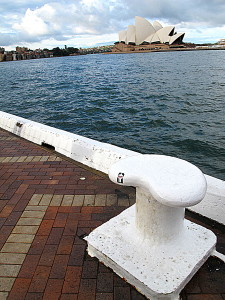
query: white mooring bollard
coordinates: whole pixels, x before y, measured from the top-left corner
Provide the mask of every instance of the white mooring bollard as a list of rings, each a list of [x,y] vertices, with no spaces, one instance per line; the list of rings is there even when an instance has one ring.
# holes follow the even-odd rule
[[[88,243],[88,253],[97,258],[116,273],[127,281],[148,298],[152,300],[166,299],[171,300],[179,299],[180,292],[196,272],[213,252],[216,244],[216,236],[209,230],[184,219],[185,207],[193,206],[201,201],[205,195],[207,186],[204,175],[198,168],[184,160],[161,155],[138,155],[117,161],[109,170],[109,176],[112,181],[121,185],[132,186],[136,187],[136,204],[127,209],[117,216],[94,230],[86,239]]]

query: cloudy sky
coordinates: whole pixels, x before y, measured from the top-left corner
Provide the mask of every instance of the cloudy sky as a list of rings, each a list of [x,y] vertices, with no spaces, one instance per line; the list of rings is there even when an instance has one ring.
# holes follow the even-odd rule
[[[184,42],[191,42],[199,43],[210,42],[215,42],[222,38],[225,38],[225,0],[60,0],[56,1],[44,0],[1,0],[0,11],[0,47],[4,47],[8,50],[15,49],[16,46],[26,46],[32,49],[43,48],[64,47],[64,45],[76,47],[88,47],[97,45],[110,44],[118,40],[117,32],[124,29],[130,24],[134,24],[134,19],[135,15],[147,18],[152,23],[155,19],[159,21],[164,25],[175,25],[178,32],[185,32]]]

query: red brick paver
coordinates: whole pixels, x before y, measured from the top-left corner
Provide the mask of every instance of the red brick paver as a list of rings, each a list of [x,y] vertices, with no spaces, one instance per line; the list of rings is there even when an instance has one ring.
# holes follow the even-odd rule
[[[86,250],[86,243],[83,238],[95,228],[119,213],[134,202],[134,190],[130,188],[122,188],[110,182],[108,178],[79,164],[33,144],[0,129],[0,264],[0,299],[33,300],[51,299],[70,300],[142,300],[146,299],[127,283],[94,258],[89,257]],[[216,258],[210,257],[182,292],[182,300],[225,300],[225,264]],[[191,220],[208,227],[218,235],[218,250],[225,254],[225,227],[188,212],[187,217]]]

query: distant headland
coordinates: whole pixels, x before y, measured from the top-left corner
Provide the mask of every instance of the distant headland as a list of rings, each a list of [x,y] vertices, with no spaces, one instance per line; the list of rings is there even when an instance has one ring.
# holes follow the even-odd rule
[[[61,48],[57,47],[50,50],[46,48],[44,49],[40,49],[32,50],[26,47],[21,47],[17,46],[15,50],[10,51],[6,51],[3,47],[0,47],[0,62],[5,61],[11,61],[24,60],[33,59],[48,58],[57,57],[70,56],[83,55],[97,53],[102,53],[111,52],[113,47],[113,45],[106,46],[102,46],[87,48],[81,48],[67,47],[65,44],[65,48]]]
[[[5,51],[5,49],[0,46],[0,62],[7,61],[27,60],[31,59],[50,58],[54,57],[73,56],[92,54],[102,53],[103,54],[119,54],[132,53],[155,52],[182,51],[207,50],[225,50],[225,39],[221,39],[216,43],[203,44],[185,43],[183,42],[179,44],[170,45],[166,44],[158,43],[151,44],[143,43],[141,45],[127,44],[122,41],[115,42],[114,45],[100,46],[97,47],[83,48],[66,47],[62,48],[56,47],[51,50],[47,49],[40,49],[32,50],[25,47],[16,47],[16,50],[9,51]]]

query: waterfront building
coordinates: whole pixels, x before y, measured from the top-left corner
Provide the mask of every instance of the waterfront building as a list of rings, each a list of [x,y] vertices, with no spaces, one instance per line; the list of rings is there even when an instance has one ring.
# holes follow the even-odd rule
[[[225,45],[225,39],[220,39],[218,42],[219,45]]]
[[[2,53],[0,53],[0,62],[3,61],[4,61],[5,55]]]
[[[2,47],[0,47],[0,62],[4,60],[5,54],[4,56],[5,49]]]
[[[17,51],[5,51],[5,49],[4,48],[0,48],[0,62],[5,61],[9,61],[24,60],[31,59],[48,58],[53,57],[53,53],[51,51],[39,49],[33,50],[29,50],[28,48],[24,47],[18,47],[17,45],[16,50]]]
[[[158,21],[154,21],[152,24],[144,18],[137,16],[135,18],[135,25],[129,25],[127,29],[119,32],[119,42],[122,42],[128,45],[131,44],[140,45],[144,43],[152,44],[156,43],[167,44],[171,45],[174,44],[178,44],[182,43],[185,33],[175,33],[175,26],[169,26],[163,27]]]
[[[16,48],[16,52],[19,53],[23,53],[28,51],[28,48],[26,47],[21,47],[17,46]]]

